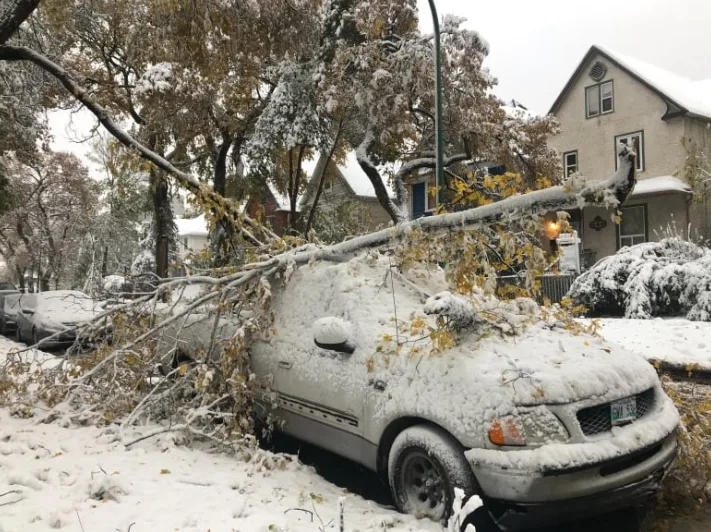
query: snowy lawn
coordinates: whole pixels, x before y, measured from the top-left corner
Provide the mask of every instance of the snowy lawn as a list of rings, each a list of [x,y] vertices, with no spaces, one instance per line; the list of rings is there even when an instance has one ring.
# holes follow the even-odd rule
[[[601,327],[600,334],[609,341],[620,345],[643,356],[648,360],[662,362],[683,368],[689,365],[697,365],[697,369],[711,371],[711,322],[692,321],[682,318],[629,319],[621,318],[605,318],[599,320]]]
[[[340,489],[291,457],[258,450],[248,463],[226,455],[178,446],[170,434],[142,442],[128,449],[118,441],[115,427],[64,428],[58,424],[37,424],[35,419],[16,419],[3,409],[0,413],[0,532],[39,531],[146,532],[234,532],[317,532],[321,530],[338,530],[338,500],[344,496],[346,529],[350,532],[384,530],[430,532],[442,530],[438,524],[403,515]],[[0,359],[18,345],[0,336]],[[50,360],[53,356],[35,351],[36,358]]]
[[[66,530],[137,532],[189,531],[314,532],[331,520],[337,531],[338,498],[345,496],[345,528],[352,532],[389,529],[401,531],[429,531],[442,530],[435,523],[416,520],[347,493],[324,480],[310,469],[287,458],[259,450],[253,460],[245,462],[223,455],[176,446],[169,437],[151,440],[128,449],[116,440],[113,428],[63,428],[57,425],[37,425],[32,421],[11,418],[6,411],[0,411],[0,495],[0,530],[4,532]]]

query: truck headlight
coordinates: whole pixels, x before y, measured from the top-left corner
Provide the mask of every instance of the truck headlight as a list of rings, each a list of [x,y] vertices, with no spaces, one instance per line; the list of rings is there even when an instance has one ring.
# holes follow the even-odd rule
[[[527,445],[538,446],[550,443],[558,443],[567,441],[570,436],[563,424],[550,410],[543,406],[521,409],[517,414],[500,417],[493,420],[489,426],[488,435],[491,443],[501,446],[523,446]]]

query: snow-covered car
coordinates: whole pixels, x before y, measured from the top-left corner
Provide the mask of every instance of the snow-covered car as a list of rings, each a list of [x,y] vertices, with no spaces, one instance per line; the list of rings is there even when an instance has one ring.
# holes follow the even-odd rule
[[[42,348],[53,348],[72,344],[76,338],[76,328],[89,322],[102,312],[102,306],[85,293],[73,290],[57,290],[38,293],[22,294],[19,300],[19,310],[16,314],[17,318],[16,339],[20,342],[26,341],[34,344],[39,343]]]
[[[665,394],[653,367],[639,356],[591,335],[573,333],[540,317],[540,309],[529,299],[506,303],[481,297],[480,306],[448,293],[427,297],[440,289],[434,274],[392,275],[388,261],[370,258],[340,263],[317,263],[299,268],[284,288],[273,287],[273,322],[268,336],[250,346],[250,366],[258,379],[269,383],[260,402],[283,422],[282,431],[375,470],[389,485],[399,510],[439,520],[447,517],[457,487],[481,497],[493,518],[505,531],[549,524],[636,504],[656,491],[676,458],[678,412]],[[460,324],[459,338],[454,346],[434,354],[427,350],[433,316]],[[193,332],[207,342],[209,327],[195,328]],[[487,322],[493,314],[505,317],[501,322]]]
[[[19,299],[22,294],[18,291],[13,292],[7,292],[0,297],[0,334],[5,335],[14,335],[16,331],[16,325],[17,313],[19,309]]]

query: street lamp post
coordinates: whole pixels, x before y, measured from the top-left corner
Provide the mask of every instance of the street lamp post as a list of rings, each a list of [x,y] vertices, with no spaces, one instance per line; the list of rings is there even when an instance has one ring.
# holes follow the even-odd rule
[[[435,51],[435,122],[436,134],[435,138],[436,146],[436,180],[438,188],[438,204],[441,205],[444,199],[444,190],[445,186],[444,173],[444,150],[442,96],[441,52],[440,33],[439,22],[434,0],[428,0],[432,14],[433,20]]]

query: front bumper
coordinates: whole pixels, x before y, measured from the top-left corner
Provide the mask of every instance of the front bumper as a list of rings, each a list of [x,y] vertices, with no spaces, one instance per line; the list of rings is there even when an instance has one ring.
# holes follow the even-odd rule
[[[676,457],[677,441],[675,431],[660,442],[630,454],[592,465],[537,474],[482,467],[473,468],[491,514],[503,530],[516,530],[532,526],[543,526],[607,512],[612,510],[636,505],[659,490],[662,481],[672,467]]]

